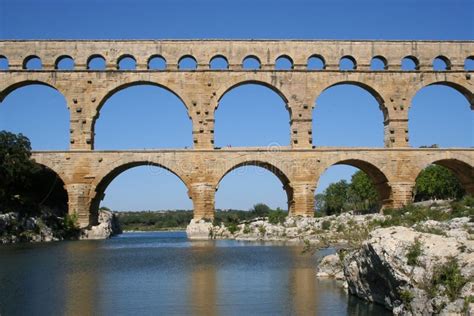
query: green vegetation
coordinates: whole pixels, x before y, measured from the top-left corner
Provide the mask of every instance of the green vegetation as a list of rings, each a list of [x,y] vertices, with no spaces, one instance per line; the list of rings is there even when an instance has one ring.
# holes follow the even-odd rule
[[[411,266],[415,266],[419,265],[419,258],[423,253],[423,245],[419,238],[415,238],[413,244],[408,247],[407,258],[407,264]]]
[[[408,310],[411,310],[411,306],[410,304],[413,300],[415,296],[414,295],[410,290],[404,289],[405,290],[401,290],[399,294],[400,298],[400,299]]]
[[[444,167],[436,165],[429,166],[421,172],[416,181],[415,190],[415,201],[420,201],[434,199],[460,199],[465,193],[459,181],[451,171]]]
[[[460,269],[458,262],[456,258],[450,257],[447,262],[442,265],[435,268],[431,279],[428,283],[427,292],[430,297],[434,297],[439,293],[447,295],[450,300],[453,301],[459,297],[461,290],[468,281],[468,279],[461,274]]]
[[[367,174],[359,170],[352,177],[349,184],[345,179],[329,185],[324,192],[315,196],[316,202],[315,208],[316,208],[315,216],[338,214],[352,210],[357,213],[362,214],[376,212],[379,206],[378,201],[378,194],[372,181]],[[415,201],[420,201],[436,199],[446,199],[459,200],[466,194],[459,181],[451,171],[444,167],[436,165],[431,165],[422,171],[416,180],[415,191]],[[472,197],[471,204],[474,203]]]
[[[117,212],[118,219],[122,229],[126,231],[134,230],[139,231],[152,231],[172,229],[184,229],[189,223],[193,217],[192,211],[187,211],[182,210],[178,211],[154,212],[149,211],[135,212]]]
[[[117,212],[118,219],[122,229],[126,231],[136,230],[137,231],[152,231],[178,229],[185,229],[193,217],[192,210],[180,210],[178,211],[165,211],[155,212],[151,211],[131,212]],[[236,210],[216,210],[215,216],[213,222],[214,227],[222,224],[227,227],[232,234],[238,231],[238,225],[262,217],[268,217],[269,222],[273,224],[284,223],[288,213],[280,209],[273,210],[264,204],[260,203],[255,205],[250,211]],[[248,228],[248,234],[251,228]]]
[[[377,210],[378,204],[378,194],[370,178],[362,171],[358,171],[352,175],[350,184],[344,180],[330,184],[322,194],[316,194],[316,209],[320,212],[327,215],[337,214],[351,210],[361,213],[373,212]]]
[[[329,230],[331,226],[331,222],[327,220],[324,220],[321,225],[321,228],[324,230]]]
[[[399,209],[388,209],[384,210],[384,215],[391,215],[383,220],[375,220],[370,224],[373,226],[385,227],[398,226],[403,226],[410,227],[420,222],[428,220],[445,221],[459,217],[474,217],[473,197],[469,196],[465,196],[462,200],[451,202],[452,211],[448,212],[439,207],[428,207],[409,205]]]

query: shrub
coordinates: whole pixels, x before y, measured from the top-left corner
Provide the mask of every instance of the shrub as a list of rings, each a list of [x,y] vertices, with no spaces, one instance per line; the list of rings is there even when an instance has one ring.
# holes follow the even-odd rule
[[[325,220],[323,221],[321,226],[323,230],[329,230],[331,226],[331,222],[329,220]]]
[[[243,231],[244,234],[249,234],[251,231],[250,226],[247,224],[245,224]]]
[[[268,219],[269,223],[274,224],[283,224],[285,221],[287,214],[287,213],[281,210],[276,210],[274,211],[270,211],[269,214]]]
[[[443,286],[445,290],[445,293],[449,298],[452,301],[456,300],[459,296],[461,290],[468,280],[461,274],[458,262],[456,258],[450,257],[446,263],[438,267],[434,270],[431,282],[431,293],[436,293],[440,286]]]
[[[264,236],[266,232],[266,230],[265,226],[261,225],[258,229],[259,229],[259,234],[260,232],[261,236]]]
[[[411,266],[414,266],[419,264],[418,258],[423,254],[422,244],[419,238],[415,238],[413,244],[409,246],[407,254],[407,264]]]
[[[228,230],[231,234],[234,234],[239,229],[236,223],[226,223],[225,225]]]

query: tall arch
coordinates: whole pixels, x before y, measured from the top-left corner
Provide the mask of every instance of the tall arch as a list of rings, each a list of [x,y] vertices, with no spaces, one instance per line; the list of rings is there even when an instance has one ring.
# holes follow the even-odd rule
[[[474,195],[474,167],[467,162],[460,159],[454,158],[443,158],[441,159],[436,159],[427,163],[422,166],[416,175],[417,176],[427,167],[431,164],[442,166],[452,171],[461,184],[467,194]]]
[[[440,147],[470,147],[474,146],[474,124],[474,95],[469,89],[455,82],[441,81],[434,81],[425,85],[412,96],[411,103],[408,114],[409,122],[410,142],[415,147],[436,145]]]
[[[384,125],[388,117],[388,114],[383,97],[372,87],[364,83],[356,81],[341,81],[330,85],[324,89],[317,97],[315,106],[313,110],[313,131],[312,133],[313,145],[318,146],[346,146],[383,147],[384,141]]]
[[[152,168],[158,168],[158,170],[163,170],[175,176],[184,187],[187,191],[189,189],[187,183],[179,173],[168,166],[167,165],[149,160],[142,160],[138,161],[119,163],[105,172],[100,176],[97,179],[93,184],[94,191],[92,195],[92,200],[90,206],[90,223],[97,223],[98,210],[101,202],[105,196],[105,191],[116,178],[125,172],[134,168],[146,166]],[[149,176],[155,176],[158,174],[151,169],[149,169]]]
[[[230,174],[240,169],[245,171],[245,168],[250,167],[255,167],[263,169],[267,171],[278,179],[281,184],[286,196],[287,203],[289,212],[293,211],[292,210],[293,196],[293,189],[290,184],[290,181],[288,177],[281,169],[277,167],[273,164],[269,162],[261,160],[244,160],[246,161],[239,162],[233,165],[229,168],[221,175],[220,175],[216,184],[216,190],[218,191],[222,181]],[[260,178],[260,174],[256,176],[249,174],[255,179]],[[259,203],[264,201],[254,201],[255,203]],[[242,175],[238,175],[239,178]]]
[[[287,146],[290,142],[290,122],[291,114],[286,97],[275,87],[265,82],[250,80],[236,83],[225,89],[219,96],[218,102],[215,109],[215,124],[214,133],[216,146],[220,147],[231,146]]]
[[[382,208],[391,205],[391,188],[389,184],[389,179],[385,174],[379,167],[372,163],[358,158],[349,158],[347,159],[335,160],[328,165],[320,175],[317,180],[318,184],[318,188],[322,185],[321,180],[321,176],[333,166],[350,166],[358,169],[362,171],[369,177],[377,192],[378,198],[379,208]]]
[[[69,128],[70,114],[66,100],[63,94],[49,82],[32,80],[25,80],[11,84],[0,91],[0,124],[1,128],[15,133],[22,133],[30,139],[33,150],[67,150],[69,147]]]
[[[93,119],[92,126],[92,130],[101,136],[105,135],[113,140],[114,135],[124,133],[123,124],[131,124],[129,127],[128,137],[133,137],[135,131],[134,127],[144,133],[139,135],[142,142],[142,146],[155,148],[172,147],[192,147],[192,124],[186,104],[180,96],[168,87],[155,82],[143,81],[135,81],[122,84],[107,92],[101,99],[96,110],[96,114]],[[123,111],[133,111],[140,116],[140,121],[132,121],[133,116],[129,116],[123,115],[116,117],[109,113],[112,120],[124,120],[121,125],[113,124],[109,124],[108,128],[100,131],[101,127],[97,125],[100,114],[103,114],[103,106],[111,101],[116,107],[109,110],[120,109]],[[124,147],[128,149],[128,145],[122,142],[114,145],[113,142],[108,142],[106,146],[98,146],[110,149],[118,149],[114,147]],[[150,130],[159,130],[160,135],[147,133],[143,124],[148,124]],[[146,105],[140,109],[133,105],[137,103]],[[176,134],[169,134],[170,129]],[[165,135],[172,138],[159,137]],[[170,143],[177,145],[170,146]],[[126,141],[126,137],[122,140]],[[115,148],[108,148],[111,146]]]

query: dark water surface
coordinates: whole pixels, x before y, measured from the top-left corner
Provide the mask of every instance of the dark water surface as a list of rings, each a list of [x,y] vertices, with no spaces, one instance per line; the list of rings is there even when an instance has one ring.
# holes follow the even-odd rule
[[[333,280],[316,280],[315,267],[318,255],[302,254],[300,247],[230,241],[188,241],[184,232],[160,232],[156,233],[127,233],[110,240],[11,245],[0,246],[0,315],[225,315],[382,315],[389,314],[384,308],[365,303],[344,293]]]

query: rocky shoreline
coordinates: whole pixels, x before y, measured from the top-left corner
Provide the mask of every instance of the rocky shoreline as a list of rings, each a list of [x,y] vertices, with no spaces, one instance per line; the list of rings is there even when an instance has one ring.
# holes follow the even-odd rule
[[[87,240],[106,239],[122,232],[118,223],[116,216],[110,211],[102,210],[99,213],[99,224],[85,229],[78,229],[69,227],[65,222],[65,218],[56,216],[52,214],[44,215],[41,217],[28,217],[20,218],[18,213],[13,213],[0,214],[0,244],[5,244],[23,242],[47,242],[65,240],[69,239],[72,240]]]
[[[474,225],[472,205],[465,205],[461,210],[454,209],[450,201],[421,202],[401,214],[384,215],[380,214],[354,215],[350,212],[335,216],[329,216],[318,218],[286,218],[282,223],[270,223],[266,217],[234,225],[215,225],[207,221],[192,221],[187,229],[188,239],[231,239],[253,241],[280,241],[305,244],[310,251],[331,246],[338,249],[338,253],[324,257],[318,265],[316,277],[333,277],[352,294],[370,302],[382,304],[396,315],[474,315]]]

